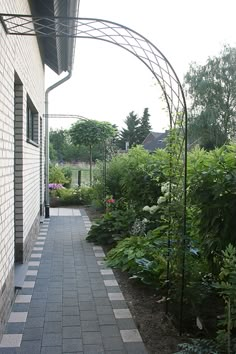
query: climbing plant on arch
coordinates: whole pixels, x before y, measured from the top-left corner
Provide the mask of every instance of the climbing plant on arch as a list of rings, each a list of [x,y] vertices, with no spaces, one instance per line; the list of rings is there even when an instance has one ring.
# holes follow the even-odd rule
[[[182,141],[181,146],[178,156],[178,160],[182,162],[182,171],[178,182],[182,185],[183,191],[183,203],[182,207],[183,213],[183,223],[181,239],[182,239],[182,275],[180,307],[180,334],[182,330],[183,301],[184,297],[185,277],[185,259],[186,237],[186,192],[187,184],[186,180],[187,174],[187,108],[183,88],[171,64],[161,51],[151,42],[141,34],[123,25],[114,22],[101,19],[91,18],[63,17],[33,17],[29,15],[11,14],[2,14],[0,16],[0,20],[5,30],[8,35],[32,36],[45,37],[64,37],[94,39],[110,43],[124,49],[133,55],[143,63],[151,72],[161,89],[166,103],[169,119],[169,127],[171,132],[178,124],[177,135],[177,139]],[[170,188],[171,190],[172,178],[175,172],[172,168],[172,154],[177,152],[171,151],[171,146],[175,144],[175,138],[170,141],[169,155],[170,157]],[[169,262],[168,260],[167,279],[169,281]],[[169,242],[168,248],[170,248],[171,242]]]

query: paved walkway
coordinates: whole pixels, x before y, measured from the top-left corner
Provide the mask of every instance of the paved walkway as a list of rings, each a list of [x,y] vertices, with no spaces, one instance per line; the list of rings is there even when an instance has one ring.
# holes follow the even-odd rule
[[[51,219],[41,224],[40,234],[36,242],[28,265],[28,269],[23,287],[17,294],[7,326],[5,333],[0,344],[0,353],[54,354],[64,353],[119,354],[138,354],[147,353],[145,349],[138,331],[111,269],[106,268],[103,260],[104,254],[102,248],[86,242],[85,238],[91,222],[83,209],[67,209],[52,209]]]

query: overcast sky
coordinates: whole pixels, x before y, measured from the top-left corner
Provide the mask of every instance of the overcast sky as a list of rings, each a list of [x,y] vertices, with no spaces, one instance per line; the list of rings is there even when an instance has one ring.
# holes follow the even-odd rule
[[[146,37],[161,50],[168,59],[182,82],[191,61],[203,64],[208,56],[217,55],[224,44],[236,45],[236,0],[114,0],[80,0],[80,17],[91,17],[114,21],[131,28]],[[166,128],[168,124],[164,113],[159,91],[154,82],[151,72],[136,58],[122,49],[113,45],[95,40],[77,39],[73,75],[71,79],[50,93],[49,100],[49,113],[77,114],[89,118],[108,121],[122,127],[125,117],[132,111],[141,116],[145,107],[148,107],[151,115],[151,124],[154,131],[161,131]],[[67,128],[75,121],[71,120],[59,120],[51,119],[49,125],[53,128]],[[60,78],[48,69],[46,73],[46,85],[50,85]]]

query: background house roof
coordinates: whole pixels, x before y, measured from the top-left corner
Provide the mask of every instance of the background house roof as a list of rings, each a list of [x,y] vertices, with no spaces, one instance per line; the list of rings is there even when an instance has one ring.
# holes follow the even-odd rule
[[[74,56],[75,42],[75,38],[67,37],[51,37],[47,37],[39,38],[39,41],[42,48],[43,53],[44,61],[52,70],[58,74],[64,71],[68,71],[72,69]],[[31,0],[32,14],[36,16],[50,16],[73,17],[77,17],[78,15],[79,4],[80,0]],[[70,21],[68,28],[68,35],[73,33],[72,27],[73,25],[73,21]],[[43,31],[47,34],[49,30],[45,27],[42,31]],[[56,31],[56,26],[60,24],[55,24],[55,33]],[[47,20],[45,18],[45,25]]]
[[[166,146],[166,140],[169,131],[168,130],[162,133],[154,132],[150,132],[143,142],[143,147],[147,150],[151,152],[155,151],[157,149],[164,149]]]

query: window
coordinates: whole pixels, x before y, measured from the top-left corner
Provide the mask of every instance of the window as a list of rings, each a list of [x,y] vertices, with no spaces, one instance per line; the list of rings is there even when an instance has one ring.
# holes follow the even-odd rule
[[[38,145],[38,114],[32,103],[28,97],[27,104],[27,141],[34,144]]]

